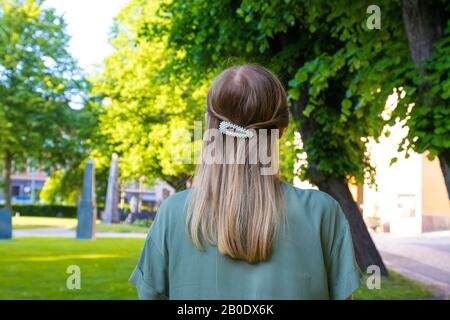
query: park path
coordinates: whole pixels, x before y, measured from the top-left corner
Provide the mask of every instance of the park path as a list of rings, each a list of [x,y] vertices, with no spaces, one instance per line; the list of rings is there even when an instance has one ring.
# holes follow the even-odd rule
[[[440,299],[450,299],[450,231],[444,231],[442,232],[433,232],[415,236],[402,236],[387,234],[381,234],[373,233],[372,236],[387,266],[397,272],[424,284]]]
[[[36,228],[32,229],[21,229],[13,230],[13,238],[28,237],[60,237],[75,238],[75,230],[68,228]],[[96,235],[97,238],[146,238],[146,234],[142,233],[136,233],[104,232],[97,232]]]

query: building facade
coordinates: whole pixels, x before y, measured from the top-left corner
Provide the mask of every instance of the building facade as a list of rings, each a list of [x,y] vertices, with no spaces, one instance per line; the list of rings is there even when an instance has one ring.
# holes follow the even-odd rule
[[[40,197],[40,193],[44,186],[48,176],[45,172],[28,167],[25,172],[19,173],[14,173],[11,177],[12,204],[39,204],[43,202]],[[128,183],[124,185],[124,190],[121,190],[121,204],[131,204],[134,200],[138,202],[139,207],[144,206],[148,208],[153,208],[158,207],[163,200],[174,193],[175,193],[175,189],[167,183],[159,180],[156,184],[150,186],[137,182]],[[5,202],[3,190],[0,189],[0,205]]]
[[[366,185],[358,188],[361,192],[353,192],[357,201],[361,206],[365,218],[374,221],[378,220],[379,228],[383,231],[388,231],[395,234],[416,234],[433,231],[450,230],[450,206],[443,175],[437,158],[429,160],[426,154],[411,153],[407,159],[403,153],[397,153],[398,143],[406,133],[404,128],[396,125],[391,132],[391,136],[381,138],[379,142],[369,141],[371,158],[376,168],[376,176],[377,188]],[[395,157],[399,160],[390,166],[391,159]]]
[[[27,168],[25,172],[20,173],[16,173],[11,176],[11,182],[12,204],[26,204],[41,203],[40,193],[45,183],[47,176],[44,172],[30,168]],[[0,204],[5,202],[3,190],[0,193]]]
[[[145,207],[148,211],[148,209],[153,210],[159,206],[162,201],[171,195],[176,191],[172,186],[167,183],[163,181],[157,181],[155,185],[150,186],[146,186],[143,182],[136,182],[128,183],[122,186],[120,201],[119,207],[123,208],[125,204],[129,204],[132,208],[132,211],[141,211]]]
[[[376,169],[376,186],[371,186],[367,184],[349,185],[354,199],[360,208],[368,227],[378,232],[389,232],[393,234],[414,235],[426,232],[445,230],[450,230],[450,205],[443,176],[438,159],[429,160],[426,154],[411,153],[406,159],[404,152],[398,153],[398,146],[405,134],[407,129],[398,124],[391,128],[389,137],[381,137],[378,142],[369,139],[368,147],[372,163]],[[296,179],[293,184],[301,188],[316,188],[307,182]],[[391,159],[397,158],[396,162],[391,165]]]

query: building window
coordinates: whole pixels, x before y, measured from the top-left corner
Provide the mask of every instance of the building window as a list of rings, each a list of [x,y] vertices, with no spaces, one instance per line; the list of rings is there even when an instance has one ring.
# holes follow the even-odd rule
[[[413,194],[399,194],[398,197],[398,212],[400,217],[415,217],[416,208],[415,201],[415,195]]]
[[[20,186],[12,186],[12,196],[20,196]]]

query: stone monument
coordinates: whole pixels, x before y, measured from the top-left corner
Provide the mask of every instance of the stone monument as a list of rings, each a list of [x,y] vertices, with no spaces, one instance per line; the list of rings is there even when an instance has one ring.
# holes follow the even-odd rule
[[[90,159],[86,164],[84,173],[82,194],[81,199],[79,202],[78,210],[77,214],[78,218],[78,223],[76,233],[76,239],[95,239],[95,232],[97,213],[96,207],[95,192],[95,175],[94,162]]]
[[[116,222],[119,222],[118,209],[119,192],[118,187],[118,179],[119,173],[118,162],[118,158],[117,154],[113,153],[111,158],[111,162],[108,181],[106,198],[105,201],[105,210],[103,220],[104,223],[109,224]]]
[[[9,211],[6,207],[4,208],[0,208],[0,240],[8,240],[12,239],[12,216],[10,210]]]

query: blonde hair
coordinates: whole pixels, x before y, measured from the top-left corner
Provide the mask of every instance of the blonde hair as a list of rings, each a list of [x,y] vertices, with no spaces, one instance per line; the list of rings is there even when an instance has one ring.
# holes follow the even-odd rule
[[[244,156],[244,161],[236,163],[201,163],[197,165],[187,206],[187,231],[194,244],[199,250],[203,250],[202,239],[216,246],[221,254],[252,263],[268,260],[272,250],[272,243],[283,216],[283,204],[282,185],[277,173],[268,175],[261,175],[262,164],[249,162],[249,139],[224,136],[234,142],[232,151],[216,139],[210,143],[223,150],[225,158],[229,152]],[[282,132],[288,125],[289,121],[287,97],[284,88],[275,75],[261,66],[248,64],[229,68],[217,76],[208,92],[207,98],[206,129],[217,129],[221,121],[228,121],[248,129],[278,129]],[[275,152],[272,145],[266,144],[272,157]],[[256,143],[260,146],[260,140]],[[207,145],[205,141],[203,148]]]

